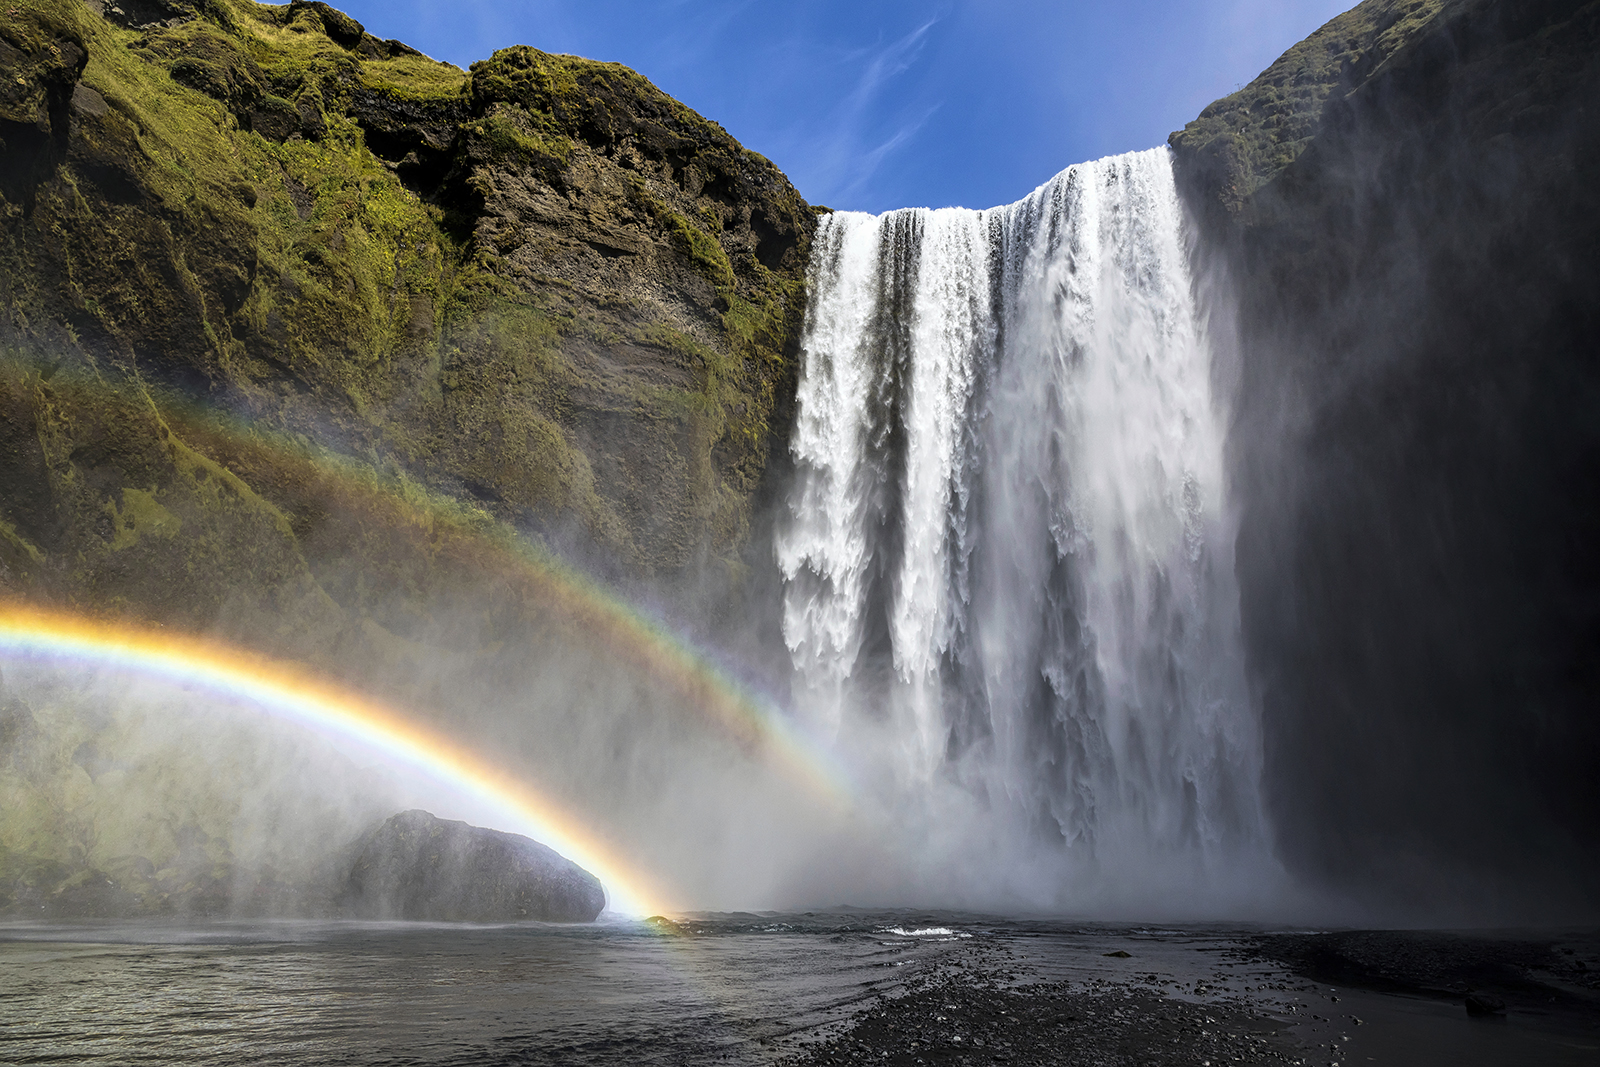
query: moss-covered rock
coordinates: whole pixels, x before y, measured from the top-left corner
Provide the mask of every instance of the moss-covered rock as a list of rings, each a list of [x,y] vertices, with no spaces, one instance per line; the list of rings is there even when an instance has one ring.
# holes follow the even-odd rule
[[[1287,51],[1247,86],[1207,106],[1196,119],[1169,139],[1186,178],[1199,185],[1199,197],[1207,206],[1238,214],[1252,195],[1298,157],[1319,130],[1325,108],[1347,96],[1384,67],[1407,44],[1430,29],[1430,24],[1449,4],[1449,0],[1365,0]]]
[[[352,456],[376,457],[521,529],[598,546],[599,560],[625,574],[666,580],[712,570],[736,573],[801,315],[804,259],[814,216],[775,167],[622,66],[509,48],[465,72],[372,35],[325,3],[261,6],[241,0],[85,5],[79,0],[27,0],[0,24],[0,132],[9,156],[0,199],[0,340],[38,366],[77,368],[109,380],[146,381],[286,432],[311,434]]]

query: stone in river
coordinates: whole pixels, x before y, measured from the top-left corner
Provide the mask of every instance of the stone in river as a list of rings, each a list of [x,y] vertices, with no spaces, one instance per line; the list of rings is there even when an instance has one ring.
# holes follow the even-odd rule
[[[1466,1010],[1470,1017],[1483,1017],[1506,1014],[1506,1004],[1502,999],[1486,993],[1472,993],[1466,997],[1465,1004]]]
[[[356,855],[336,900],[338,913],[352,918],[487,922],[517,921],[592,922],[604,907],[605,897],[599,879],[549,848],[526,837],[437,818],[427,811],[413,810],[395,815],[357,842]]]

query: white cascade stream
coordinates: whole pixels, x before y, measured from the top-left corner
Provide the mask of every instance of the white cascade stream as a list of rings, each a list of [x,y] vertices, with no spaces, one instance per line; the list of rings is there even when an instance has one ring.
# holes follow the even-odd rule
[[[955,209],[825,215],[814,243],[793,452],[797,475],[775,545],[785,584],[784,621],[798,712],[836,747],[906,849],[957,897],[1003,892],[1053,906],[1145,889],[1248,880],[1267,852],[1258,796],[1260,738],[1244,681],[1230,523],[1224,494],[1222,418],[1213,397],[1210,347],[1191,284],[1183,215],[1165,148],[1073,166],[1018,203],[986,211]]]

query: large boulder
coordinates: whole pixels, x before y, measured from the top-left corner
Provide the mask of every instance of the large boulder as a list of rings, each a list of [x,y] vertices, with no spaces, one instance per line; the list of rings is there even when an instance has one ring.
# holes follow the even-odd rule
[[[340,913],[355,918],[492,922],[509,921],[589,922],[598,917],[606,898],[599,879],[546,846],[525,837],[438,818],[425,811],[413,810],[394,815],[362,839],[337,904]]]

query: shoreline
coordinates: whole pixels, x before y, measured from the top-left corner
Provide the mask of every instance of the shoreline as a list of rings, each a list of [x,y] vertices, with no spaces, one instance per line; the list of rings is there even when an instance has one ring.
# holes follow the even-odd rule
[[[1429,1067],[1511,1067],[1524,1064],[1570,1067],[1600,1062],[1600,970],[1588,962],[1600,954],[1600,935],[1588,930],[1565,936],[1533,936],[1525,932],[1345,931],[1322,933],[1222,935],[1175,932],[1096,937],[1036,935],[1014,938],[1018,951],[1013,962],[987,961],[961,945],[933,976],[908,983],[901,995],[885,995],[838,1029],[777,1063],[786,1067],[868,1062],[894,1067],[993,1063],[1109,1067],[1220,1067],[1225,1064]],[[1504,1008],[1474,1015],[1466,1006],[1467,998]]]

